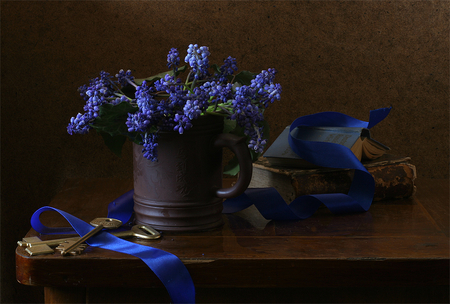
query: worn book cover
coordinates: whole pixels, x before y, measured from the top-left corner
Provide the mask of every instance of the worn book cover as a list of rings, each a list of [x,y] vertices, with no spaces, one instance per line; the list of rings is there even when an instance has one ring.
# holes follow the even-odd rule
[[[260,157],[253,165],[253,176],[249,188],[272,187],[276,188],[284,199],[289,203],[298,196],[310,194],[333,193],[347,193],[352,182],[353,174],[354,170],[348,169],[314,168],[312,169],[290,168],[274,165],[264,157]],[[403,198],[412,196],[415,192],[416,167],[412,164],[410,157],[404,157],[387,154],[384,155],[374,160],[366,160],[362,162],[368,171],[374,177],[375,183],[375,188],[374,201],[397,198]]]
[[[306,141],[317,141],[335,143],[345,146],[351,150],[360,161],[375,159],[383,155],[390,149],[386,146],[371,138],[369,129],[364,128],[346,127],[317,127],[301,126],[296,128],[291,132],[291,136]],[[317,166],[303,159],[291,150],[288,140],[289,127],[286,128],[263,155],[270,164],[280,166],[302,168],[317,168]]]

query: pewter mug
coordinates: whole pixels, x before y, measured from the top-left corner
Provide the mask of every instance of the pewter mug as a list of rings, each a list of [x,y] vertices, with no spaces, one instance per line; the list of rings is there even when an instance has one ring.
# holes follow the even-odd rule
[[[188,231],[209,230],[223,225],[222,212],[222,199],[238,196],[246,190],[250,182],[252,173],[252,164],[251,157],[246,144],[246,138],[223,133],[223,117],[210,115],[205,115],[194,121],[193,127],[182,134],[175,132],[160,132],[158,142],[158,161],[153,162],[143,157],[142,146],[133,143],[134,189],[134,208],[137,224],[149,225],[158,230],[175,231]],[[222,188],[222,147],[227,147],[237,156],[240,167],[240,174],[237,183],[229,188]]]

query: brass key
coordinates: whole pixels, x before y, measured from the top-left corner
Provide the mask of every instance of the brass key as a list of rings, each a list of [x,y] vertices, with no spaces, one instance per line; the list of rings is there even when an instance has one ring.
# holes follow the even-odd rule
[[[129,230],[110,233],[117,237],[122,238],[135,237],[139,239],[144,239],[151,240],[160,238],[161,234],[157,231],[151,227],[146,225],[135,225]],[[51,247],[59,245],[66,242],[77,241],[80,239],[80,236],[76,236],[74,237],[63,238],[57,239],[45,240],[43,241],[37,237],[31,237],[23,238],[23,240],[17,242],[18,245],[24,247],[35,247],[43,245],[47,245]],[[38,253],[42,254],[39,250]],[[36,253],[33,254],[36,255]]]
[[[157,239],[161,237],[161,234],[157,231],[151,227],[146,225],[135,225],[129,230],[123,231],[121,232],[111,233],[115,236],[120,238],[133,237],[139,238],[142,239]]]
[[[87,244],[80,244],[80,245],[69,252],[69,254],[74,255],[78,255],[82,253],[87,246]],[[56,250],[61,250],[59,251],[66,250],[65,248],[71,247],[73,243],[77,241],[66,241],[62,243],[57,247],[56,246]],[[31,248],[33,248],[32,246]]]
[[[67,255],[81,244],[99,232],[104,228],[111,229],[119,228],[122,224],[120,220],[108,218],[97,218],[91,222],[91,225],[96,226],[96,227],[85,235],[80,238],[80,239],[61,251],[62,256],[63,255]]]
[[[23,240],[17,242],[18,245],[24,247],[33,247],[42,245],[46,245],[52,247],[60,245],[62,243],[69,241],[76,241],[80,239],[79,235],[74,237],[63,238],[47,240],[43,241],[37,237],[33,237],[23,238]]]
[[[54,252],[54,250],[47,245],[43,244],[41,245],[36,246],[32,247],[29,247],[25,248],[25,251],[31,256],[35,256],[45,254],[49,254]]]

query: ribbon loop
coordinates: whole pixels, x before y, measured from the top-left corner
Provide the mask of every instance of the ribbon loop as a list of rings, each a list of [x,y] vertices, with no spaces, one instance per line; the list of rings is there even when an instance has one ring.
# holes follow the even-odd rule
[[[303,159],[318,166],[331,168],[348,169],[354,170],[354,177],[348,194],[339,193],[308,195],[298,197],[288,205],[274,188],[260,189],[249,189],[242,195],[236,198],[225,200],[224,205],[224,212],[243,210],[251,205],[255,205],[260,212],[266,219],[281,220],[305,219],[312,216],[322,203],[334,214],[343,214],[368,211],[371,205],[375,189],[375,183],[372,176],[349,148],[339,144],[326,142],[306,141],[291,135],[292,131],[299,126],[320,127],[350,127],[371,128],[384,119],[389,113],[392,108],[381,108],[370,112],[369,122],[359,120],[347,115],[336,112],[322,112],[297,118],[291,125],[288,140],[291,149]]]
[[[174,303],[195,303],[195,288],[193,282],[189,273],[182,261],[174,255],[165,251],[155,248],[138,244],[121,239],[105,231],[102,231],[97,234],[86,241],[89,245],[132,255],[139,258],[152,270],[165,286],[171,298]],[[44,234],[78,233],[80,236],[84,235],[95,227],[70,214],[55,208],[46,206],[39,209],[34,213],[31,219],[31,226],[38,232]],[[47,227],[41,223],[39,217],[44,211],[56,211],[66,219],[73,228],[55,228]],[[121,196],[118,204],[117,200],[111,203],[109,207],[114,210],[110,213],[121,214],[123,218],[130,218],[131,213],[127,216],[125,213],[130,210],[129,206],[133,207],[132,191]]]

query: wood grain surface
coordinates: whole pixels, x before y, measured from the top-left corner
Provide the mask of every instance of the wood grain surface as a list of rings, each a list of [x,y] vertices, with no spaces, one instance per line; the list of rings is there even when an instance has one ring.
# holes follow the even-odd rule
[[[224,215],[225,225],[220,229],[210,231],[185,233],[163,232],[162,239],[149,241],[131,240],[137,243],[161,249],[176,255],[185,263],[197,288],[207,294],[211,289],[222,288],[245,290],[266,289],[328,288],[341,290],[352,288],[372,289],[413,288],[432,288],[440,300],[448,289],[449,277],[449,231],[448,211],[449,193],[448,180],[435,180],[419,179],[417,195],[408,199],[375,202],[367,213],[337,216],[322,208],[309,219],[296,222],[268,222],[252,209],[229,215]],[[46,287],[46,298],[48,302],[67,289],[68,294],[85,295],[88,289],[91,299],[95,298],[95,290],[105,293],[105,288],[118,289],[152,288],[161,289],[162,285],[157,278],[139,258],[103,249],[90,247],[81,255],[64,257],[58,254],[29,257],[21,246],[16,251],[16,276],[19,283]],[[116,179],[74,179],[68,181],[61,192],[54,198],[51,205],[87,221],[106,215],[108,203],[132,187],[132,181]],[[42,222],[50,226],[67,226],[65,220],[55,212],[47,212],[42,215]],[[26,236],[38,235],[32,228]],[[45,240],[51,236],[40,236]]]

